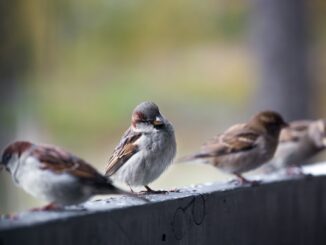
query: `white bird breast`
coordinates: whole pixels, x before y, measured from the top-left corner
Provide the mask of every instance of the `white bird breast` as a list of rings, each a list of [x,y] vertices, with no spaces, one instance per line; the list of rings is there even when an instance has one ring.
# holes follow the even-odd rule
[[[130,158],[113,176],[113,178],[119,181],[124,182],[132,186],[137,186],[146,185],[150,183],[160,176],[164,171],[168,167],[172,161],[175,155],[176,147],[174,134],[170,127],[168,132],[163,132],[159,130],[155,130],[149,133],[145,133],[134,143],[139,146],[139,151]]]
[[[35,158],[31,156],[27,156],[21,163],[16,173],[16,178],[18,181],[19,186],[23,188],[26,192],[37,198],[50,202],[54,202],[58,204],[68,205],[72,204],[76,204],[82,202],[86,200],[90,197],[92,193],[91,189],[84,186],[73,176],[67,173],[55,173],[50,170],[41,169],[41,163]]]

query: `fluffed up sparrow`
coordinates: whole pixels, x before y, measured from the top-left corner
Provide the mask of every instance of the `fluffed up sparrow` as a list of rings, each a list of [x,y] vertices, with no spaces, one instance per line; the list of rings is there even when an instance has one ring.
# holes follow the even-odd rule
[[[49,202],[50,204],[38,210],[47,210],[69,205],[79,204],[87,200],[94,195],[101,194],[131,194],[114,186],[109,179],[101,174],[85,161],[71,154],[66,151],[54,146],[42,145],[38,145],[25,141],[17,141],[7,146],[2,155],[0,166],[4,167],[11,175],[13,180],[17,185],[36,198]]]
[[[278,143],[278,139],[281,129],[282,128],[287,126],[287,124],[283,119],[280,114],[272,111],[263,111],[254,116],[246,123],[234,125],[221,134],[212,139],[202,146],[201,150],[195,154],[181,159],[181,161],[188,161],[198,159],[204,159],[208,163],[227,173],[230,173],[236,175],[242,183],[247,182],[252,183],[252,182],[244,178],[242,174],[257,168],[272,158]]]
[[[292,167],[298,168],[299,172],[302,173],[300,169],[301,166],[307,164],[307,160],[312,157],[326,148],[326,121],[321,119],[319,120],[304,120],[294,121],[290,123],[289,127],[283,129],[280,135],[279,144],[272,160],[262,168],[263,171],[268,172],[279,170],[283,168],[288,168],[289,173]]]
[[[131,125],[121,138],[120,142],[113,152],[105,169],[106,176],[110,176],[114,179],[127,184],[132,191],[132,186],[144,186],[148,192],[155,193],[162,192],[160,191],[154,191],[147,185],[159,177],[163,172],[171,163],[176,153],[176,143],[174,131],[172,124],[164,117],[161,114],[157,105],[152,102],[141,102],[133,111],[131,121]]]

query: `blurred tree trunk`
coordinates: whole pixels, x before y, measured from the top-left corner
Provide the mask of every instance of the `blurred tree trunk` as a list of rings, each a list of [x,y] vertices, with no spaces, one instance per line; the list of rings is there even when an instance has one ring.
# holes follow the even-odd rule
[[[259,79],[258,94],[256,98],[256,109],[272,109],[281,112],[287,120],[291,120],[305,118],[311,116],[314,108],[312,108],[313,90],[309,68],[308,46],[307,35],[307,14],[308,10],[307,6],[307,1],[303,0],[251,0],[252,12],[252,17],[253,43],[258,65]]]

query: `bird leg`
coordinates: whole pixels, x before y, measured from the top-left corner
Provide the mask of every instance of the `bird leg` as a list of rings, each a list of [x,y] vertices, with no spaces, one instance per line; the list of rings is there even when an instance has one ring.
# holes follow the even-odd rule
[[[41,211],[51,211],[58,210],[62,209],[62,207],[53,203],[50,203],[46,205],[45,206],[36,208],[32,208],[30,211],[34,212]]]
[[[128,185],[130,189],[131,193],[134,193],[134,191],[130,185],[128,183]]]
[[[259,181],[254,180],[256,181],[249,180],[241,175],[242,174],[235,173],[235,174],[237,177],[241,185],[245,184],[249,184],[253,186],[258,185],[259,183]]]
[[[168,193],[168,191],[162,190],[155,190],[151,189],[148,185],[143,186],[147,189],[146,190],[144,193],[153,194],[163,194]]]

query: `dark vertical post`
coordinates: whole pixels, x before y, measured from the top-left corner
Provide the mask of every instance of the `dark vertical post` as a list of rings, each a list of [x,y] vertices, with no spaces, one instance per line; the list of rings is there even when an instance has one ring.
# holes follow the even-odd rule
[[[253,42],[256,58],[259,76],[259,84],[256,99],[257,104],[256,109],[272,109],[283,113],[287,120],[291,120],[309,117],[313,113],[312,102],[313,95],[309,64],[307,34],[307,1],[303,0],[251,0],[252,16],[251,23],[253,34]]]

